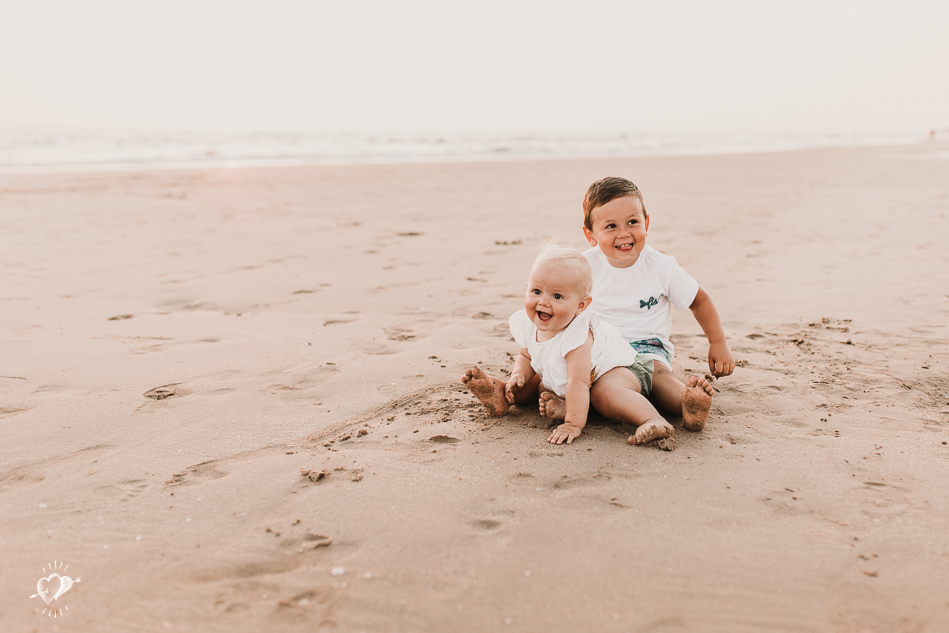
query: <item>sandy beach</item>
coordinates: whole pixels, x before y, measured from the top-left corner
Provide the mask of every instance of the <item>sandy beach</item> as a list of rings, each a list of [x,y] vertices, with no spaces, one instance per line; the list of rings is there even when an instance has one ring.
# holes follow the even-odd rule
[[[938,632],[949,630],[949,196],[949,142],[691,157],[15,174],[0,174],[0,631],[359,631]],[[547,239],[584,249],[580,201],[589,183],[608,174],[628,177],[642,189],[651,218],[648,244],[675,257],[714,298],[739,368],[716,381],[711,416],[703,433],[687,433],[676,418],[677,450],[627,446],[628,430],[598,417],[570,447],[547,444],[547,421],[529,408],[491,419],[459,380],[469,366],[502,376],[517,350],[507,329],[534,257]],[[705,339],[689,313],[678,313],[673,330],[677,375],[707,372]]]

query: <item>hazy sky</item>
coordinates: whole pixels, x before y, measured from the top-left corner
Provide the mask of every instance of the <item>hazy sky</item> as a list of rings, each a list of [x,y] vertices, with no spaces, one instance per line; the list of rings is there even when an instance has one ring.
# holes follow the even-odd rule
[[[40,125],[269,130],[441,130],[466,129],[512,131],[607,129],[647,132],[851,132],[910,131],[949,127],[949,2],[944,0],[879,2],[732,0],[671,1],[603,0],[563,1],[482,0],[461,3],[448,0],[22,0],[9,0],[0,10],[0,128]]]

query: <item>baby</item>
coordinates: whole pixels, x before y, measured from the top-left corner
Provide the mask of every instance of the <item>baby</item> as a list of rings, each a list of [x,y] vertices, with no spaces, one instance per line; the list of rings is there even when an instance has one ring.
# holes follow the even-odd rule
[[[632,444],[644,444],[657,440],[671,439],[663,448],[672,448],[673,428],[641,393],[645,381],[651,380],[651,362],[643,358],[622,339],[618,331],[586,309],[591,305],[592,269],[584,254],[572,249],[550,246],[539,255],[531,270],[523,308],[510,317],[511,333],[521,349],[507,382],[488,376],[474,366],[461,379],[492,415],[503,416],[512,404],[525,404],[538,399],[541,414],[551,419],[564,421],[546,438],[553,444],[572,443],[585,427],[591,402],[610,402],[606,416],[637,426],[637,431],[628,441]]]

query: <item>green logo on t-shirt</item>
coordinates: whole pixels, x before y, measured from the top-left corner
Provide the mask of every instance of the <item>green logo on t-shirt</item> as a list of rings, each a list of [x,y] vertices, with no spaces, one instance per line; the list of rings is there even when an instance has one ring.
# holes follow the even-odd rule
[[[658,300],[654,297],[650,297],[648,301],[640,300],[640,308],[652,309],[650,308],[658,304]]]

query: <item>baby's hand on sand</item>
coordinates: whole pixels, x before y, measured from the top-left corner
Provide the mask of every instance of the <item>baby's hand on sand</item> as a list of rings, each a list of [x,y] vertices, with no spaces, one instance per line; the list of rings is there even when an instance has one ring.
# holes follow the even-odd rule
[[[515,396],[518,391],[523,388],[526,382],[524,376],[517,374],[513,374],[505,386],[505,397],[509,404],[514,404],[515,400]]]
[[[565,440],[569,445],[575,439],[581,435],[582,431],[581,429],[569,423],[564,423],[554,429],[547,441],[551,443],[560,444],[564,443]]]
[[[735,365],[732,355],[726,343],[715,343],[709,345],[709,353],[708,357],[710,373],[717,377],[732,375]]]

